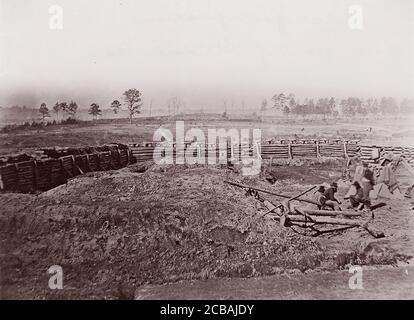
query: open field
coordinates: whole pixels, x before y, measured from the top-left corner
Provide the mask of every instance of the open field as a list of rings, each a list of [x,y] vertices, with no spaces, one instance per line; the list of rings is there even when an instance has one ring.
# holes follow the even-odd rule
[[[210,128],[218,129],[222,128],[227,129],[257,128],[262,130],[262,139],[303,138],[321,138],[360,139],[365,143],[370,144],[414,146],[414,131],[411,119],[389,119],[377,120],[374,127],[371,120],[326,120],[280,119],[260,121],[244,120],[225,120],[218,116],[210,115],[201,120],[196,120],[190,116],[171,119],[165,117],[155,118],[135,119],[131,126],[125,119],[112,120],[103,120],[95,122],[87,122],[71,125],[62,125],[47,127],[43,129],[19,130],[15,132],[0,134],[0,154],[5,154],[19,152],[39,147],[74,147],[98,145],[112,142],[123,143],[134,143],[153,140],[153,134],[161,126],[175,132],[175,121],[184,120],[186,130],[193,128],[199,128],[205,131]],[[371,133],[368,128],[372,128]]]

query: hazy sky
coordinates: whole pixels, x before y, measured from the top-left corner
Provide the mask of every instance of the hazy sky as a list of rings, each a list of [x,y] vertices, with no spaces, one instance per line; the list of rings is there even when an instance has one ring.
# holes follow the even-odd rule
[[[130,87],[135,87],[143,92],[146,101],[153,99],[155,105],[163,105],[168,97],[176,95],[187,101],[187,105],[215,105],[227,98],[237,104],[243,100],[251,104],[280,92],[292,92],[300,96],[344,96],[348,95],[414,97],[414,0],[335,0],[300,1],[296,0],[117,0],[0,0],[0,105],[7,106],[14,103],[38,104],[42,101],[52,104],[58,99],[74,99],[85,105],[96,102],[106,106]],[[59,4],[63,10],[63,30],[49,29],[49,7]],[[359,5],[363,10],[363,28],[356,30],[349,27],[350,5]]]

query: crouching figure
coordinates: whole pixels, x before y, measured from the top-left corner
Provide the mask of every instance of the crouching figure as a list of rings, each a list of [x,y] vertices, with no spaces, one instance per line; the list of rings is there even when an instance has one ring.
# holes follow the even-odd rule
[[[353,194],[349,195],[350,205],[349,209],[350,208],[356,208],[359,210],[363,208],[365,203],[364,192],[359,182],[355,181],[353,184],[353,187],[354,185],[356,191],[355,194]]]

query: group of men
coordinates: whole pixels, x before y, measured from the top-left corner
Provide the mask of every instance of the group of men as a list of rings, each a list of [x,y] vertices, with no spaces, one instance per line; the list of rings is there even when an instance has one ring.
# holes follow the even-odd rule
[[[352,185],[354,190],[345,197],[345,199],[349,199],[350,203],[349,209],[350,208],[361,210],[365,208],[369,210],[371,208],[370,193],[375,183],[374,176],[374,172],[368,167],[367,163],[363,163],[363,165],[357,168]],[[331,209],[337,211],[341,211],[341,203],[335,196],[338,190],[338,186],[336,182],[334,182],[327,188],[320,186],[319,188],[313,195],[313,201],[318,204],[318,209]]]
[[[313,201],[318,204],[318,209],[325,209],[328,207],[332,209],[333,210],[340,211],[341,209],[339,205],[342,203],[337,199],[335,198],[335,194],[337,191],[338,187],[336,182],[333,182],[328,189],[323,186],[320,186],[318,190],[313,194]]]

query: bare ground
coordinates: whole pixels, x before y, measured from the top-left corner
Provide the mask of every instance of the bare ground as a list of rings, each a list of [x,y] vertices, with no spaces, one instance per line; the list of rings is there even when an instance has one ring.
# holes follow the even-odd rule
[[[244,300],[281,300],[302,299],[319,300],[352,299],[387,299],[410,300],[414,299],[414,267],[410,265],[396,267],[388,266],[362,267],[361,287],[349,286],[355,283],[352,277],[356,274],[347,270],[327,271],[311,271],[304,273],[293,271],[285,274],[246,279],[236,278],[185,281],[164,285],[147,285],[137,288],[135,295],[136,300],[178,299],[183,300],[196,300],[200,299],[215,300],[231,299]]]
[[[200,279],[257,277],[284,273],[290,270],[301,273],[311,270],[328,271],[346,268],[350,263],[367,265],[378,264],[394,265],[408,260],[413,254],[413,220],[412,203],[406,201],[388,202],[388,206],[378,209],[374,224],[385,232],[387,238],[375,240],[364,231],[355,229],[333,235],[314,238],[300,235],[260,216],[258,212],[263,209],[261,203],[251,197],[246,197],[242,191],[222,182],[226,178],[260,186],[287,194],[295,194],[313,185],[339,178],[341,161],[329,161],[318,163],[311,161],[301,161],[287,166],[282,163],[272,168],[279,180],[272,186],[264,178],[264,174],[257,177],[243,177],[225,168],[216,167],[135,165],[118,171],[88,174],[71,180],[67,184],[37,195],[13,194],[0,194],[0,235],[2,272],[1,285],[2,298],[54,299],[67,298],[102,298],[115,299],[134,298],[135,290],[142,286]],[[47,269],[52,265],[62,265],[64,272],[64,290],[49,291]],[[340,185],[340,193],[345,194],[346,186]],[[279,199],[267,197],[275,202]]]

